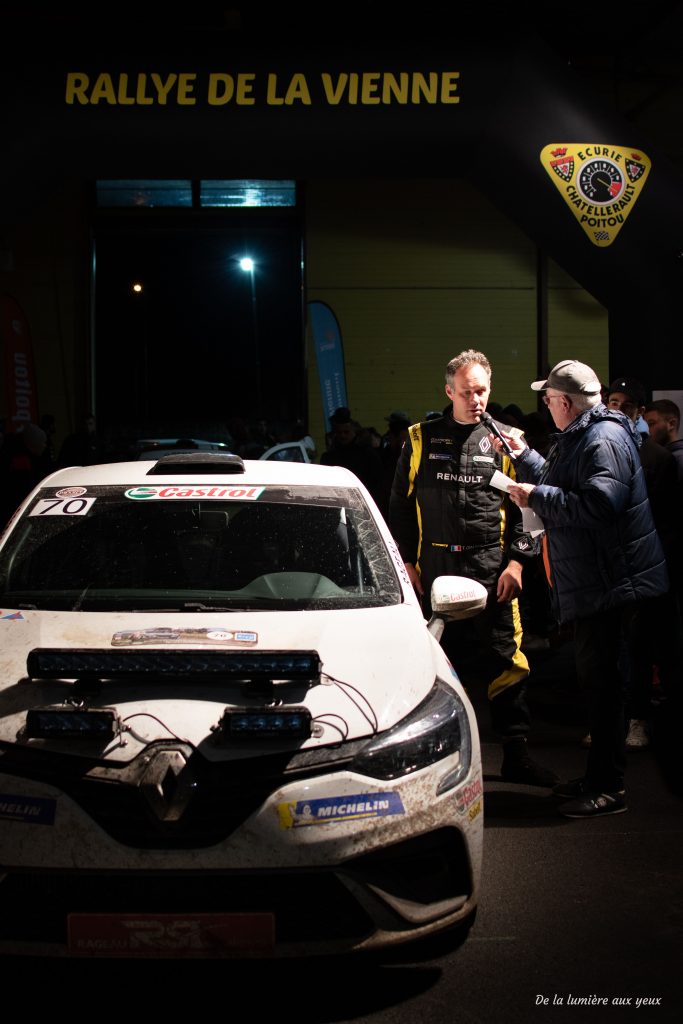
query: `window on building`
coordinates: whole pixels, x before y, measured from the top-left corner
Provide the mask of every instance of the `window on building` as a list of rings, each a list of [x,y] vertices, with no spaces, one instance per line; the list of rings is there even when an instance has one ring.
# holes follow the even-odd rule
[[[187,208],[296,207],[296,183],[290,180],[244,179],[204,180],[197,182],[189,180],[137,180],[98,180],[96,190],[98,208]]]

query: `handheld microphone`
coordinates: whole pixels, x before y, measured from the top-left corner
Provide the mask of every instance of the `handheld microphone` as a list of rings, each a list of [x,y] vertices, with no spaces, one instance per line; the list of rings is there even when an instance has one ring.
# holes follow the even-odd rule
[[[480,420],[489,430],[493,434],[499,439],[505,452],[514,460],[516,456],[509,444],[504,437],[493,419],[487,412],[482,412],[480,415]]]

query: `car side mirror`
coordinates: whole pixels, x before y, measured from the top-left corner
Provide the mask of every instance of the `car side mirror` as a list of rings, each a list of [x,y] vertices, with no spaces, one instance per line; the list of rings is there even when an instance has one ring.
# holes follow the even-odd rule
[[[483,611],[486,606],[488,595],[486,588],[478,582],[467,577],[455,576],[440,576],[434,580],[431,590],[431,604],[433,613],[427,627],[437,640],[441,637],[446,621],[455,621],[472,617]]]

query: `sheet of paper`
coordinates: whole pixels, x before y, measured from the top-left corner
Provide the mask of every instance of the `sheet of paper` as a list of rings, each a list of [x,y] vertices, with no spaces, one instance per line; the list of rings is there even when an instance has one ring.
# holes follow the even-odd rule
[[[530,508],[522,508],[522,524],[524,532],[529,533],[533,538],[544,531],[544,526],[540,517]],[[509,477],[497,470],[493,474],[490,481],[491,486],[507,493],[511,484],[514,483]]]
[[[542,520],[532,509],[527,507],[522,509],[522,527],[524,531],[534,537],[544,532],[544,525]]]
[[[503,491],[507,493],[509,489],[510,484],[514,482],[509,477],[497,470],[495,470],[490,481],[490,485],[495,488]]]

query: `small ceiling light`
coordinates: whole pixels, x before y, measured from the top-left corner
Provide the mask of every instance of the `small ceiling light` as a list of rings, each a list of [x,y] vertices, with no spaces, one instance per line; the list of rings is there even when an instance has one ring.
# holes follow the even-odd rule
[[[240,266],[243,271],[248,272],[253,272],[254,268],[254,262],[252,258],[248,257],[245,257],[240,260]]]

